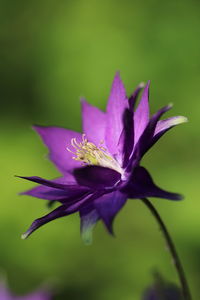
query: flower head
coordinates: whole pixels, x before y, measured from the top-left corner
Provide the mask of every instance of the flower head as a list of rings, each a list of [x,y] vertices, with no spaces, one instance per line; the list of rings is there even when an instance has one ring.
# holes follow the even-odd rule
[[[166,300],[179,300],[183,299],[182,293],[179,287],[172,283],[169,283],[163,279],[160,275],[156,273],[155,275],[155,279],[153,284],[145,290],[145,292],[142,298],[142,300],[161,300],[159,299]]]
[[[23,178],[38,183],[37,187],[23,193],[24,194],[52,201],[58,201],[61,205],[45,216],[34,221],[23,237],[24,239],[41,226],[55,219],[79,212],[81,220],[81,231],[85,241],[90,242],[92,229],[98,220],[102,220],[111,234],[113,232],[112,225],[115,216],[124,205],[128,198],[132,199],[148,197],[156,197],[174,200],[181,200],[181,195],[163,190],[155,185],[148,171],[139,164],[144,155],[158,140],[161,136],[171,128],[186,121],[186,117],[178,116],[160,120],[161,116],[170,109],[171,105],[166,106],[150,117],[149,112],[149,81],[145,87],[141,84],[136,89],[129,99],[127,98],[125,89],[118,73],[114,79],[107,105],[106,113],[82,100],[83,134],[57,127],[33,126],[49,150],[49,157],[62,174],[62,177],[52,180],[48,180],[38,177],[21,177]],[[144,87],[139,105],[134,109],[136,100],[140,91]]]

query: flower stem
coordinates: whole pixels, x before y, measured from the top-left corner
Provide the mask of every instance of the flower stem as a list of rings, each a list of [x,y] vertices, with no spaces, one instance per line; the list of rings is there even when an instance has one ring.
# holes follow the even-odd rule
[[[166,243],[169,249],[175,267],[179,278],[180,284],[182,288],[182,292],[185,300],[192,300],[191,296],[187,282],[182,265],[176,250],[175,246],[169,233],[166,227],[159,214],[155,208],[150,201],[146,198],[142,198],[143,203],[148,207],[152,214],[155,218],[160,227],[162,233]]]

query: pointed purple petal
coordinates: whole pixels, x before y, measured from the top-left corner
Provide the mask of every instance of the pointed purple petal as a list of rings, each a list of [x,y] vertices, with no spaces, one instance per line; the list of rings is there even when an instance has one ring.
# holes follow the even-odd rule
[[[58,189],[57,189],[43,185],[38,185],[40,186],[34,187],[35,188],[29,190],[22,193],[20,194],[22,195],[26,195],[39,198],[42,199],[49,200],[53,201],[52,200],[58,201],[66,198],[66,191],[65,191]]]
[[[99,189],[107,187],[111,187],[115,185],[120,179],[121,178],[121,174],[120,174],[114,170],[109,168],[105,168],[100,166],[88,166],[77,169],[74,170],[74,175],[77,181],[80,185],[87,186],[93,189]]]
[[[61,217],[65,216],[69,214],[66,209],[66,206],[64,205],[62,205],[43,217],[40,218],[35,220],[31,225],[27,231],[22,235],[22,239],[25,239],[37,229],[43,225],[51,221]]]
[[[85,244],[91,244],[92,242],[92,232],[99,218],[99,216],[96,209],[95,209],[93,205],[89,205],[89,206],[80,210],[81,226],[81,235],[83,240]]]
[[[187,118],[182,116],[177,116],[166,119],[158,121],[158,122],[155,129],[154,134],[150,143],[148,149],[154,145],[166,132],[175,126],[183,123],[187,122]]]
[[[131,198],[155,197],[167,199],[172,200],[180,200],[183,198],[180,194],[168,192],[164,190],[159,188],[153,181],[150,175],[147,170],[143,167],[136,167],[133,172],[126,187],[122,188],[123,192],[127,193],[128,197]]]
[[[71,187],[72,186],[74,185],[70,184],[72,185],[66,184],[66,183],[63,179],[64,178],[60,178],[63,180],[57,181],[59,180],[47,180],[37,176],[32,176],[28,177],[24,176],[16,176],[23,179],[24,179],[40,184],[47,186],[52,188],[65,190]]]
[[[108,230],[111,234],[113,234],[113,230],[112,226],[114,218],[116,215],[126,202],[127,198],[126,194],[124,194],[118,191],[116,191],[106,194],[99,198],[95,200],[95,206],[100,217],[104,222]]]
[[[186,117],[182,116],[174,116],[176,117],[171,117],[167,119],[158,121],[158,122],[155,129],[154,136],[156,136],[158,134],[163,134],[161,133],[165,132],[171,128],[177,125],[184,123],[188,121]]]
[[[25,239],[36,230],[40,227],[49,222],[58,218],[69,215],[78,211],[82,209],[90,204],[98,197],[102,195],[102,193],[98,192],[94,193],[89,193],[73,200],[71,204],[69,201],[69,204],[64,204],[43,217],[40,218],[35,220],[31,225],[27,231],[22,235],[22,239]]]
[[[172,108],[172,105],[170,104],[162,108],[156,113],[152,116],[149,122],[139,140],[137,144],[135,145],[134,150],[129,161],[129,163],[126,170],[129,174],[134,167],[134,166],[138,165],[139,162],[143,156],[148,150],[152,145],[152,141],[156,126],[158,122],[162,115]]]
[[[71,146],[71,140],[72,138],[76,138],[78,142],[82,142],[82,135],[79,133],[69,130],[63,128],[55,127],[34,126],[33,128],[34,128],[41,137],[44,143],[48,148],[50,152],[49,151],[49,156],[50,158],[59,170],[64,174],[68,171],[71,171],[73,168],[78,167],[82,164],[81,163],[72,159],[74,155],[65,148],[69,148],[73,150],[74,150]]]
[[[73,199],[74,200],[68,203],[69,204],[66,203],[58,207],[54,210],[48,214],[41,218],[35,220],[31,225],[27,231],[22,235],[22,239],[25,239],[37,229],[47,223],[56,219],[69,215],[78,211],[91,204],[94,200],[103,195],[102,191],[99,192],[89,193],[85,194],[87,195],[82,195],[81,197]]]
[[[140,83],[136,88],[132,95],[131,96],[128,100],[129,100],[129,108],[133,110],[137,99],[140,91],[141,91],[142,87],[143,89],[145,85],[143,84],[145,83]]]
[[[134,125],[135,139],[135,143],[136,145],[138,141],[145,129],[149,121],[149,88],[150,82],[149,80],[144,90],[140,101],[136,110],[134,114]]]
[[[104,141],[105,137],[106,116],[106,114],[97,108],[91,105],[84,100],[82,98],[82,111],[83,127],[83,131],[86,135],[86,137],[89,141],[94,143],[97,147],[101,141]]]
[[[107,115],[106,134],[105,136],[106,144],[111,154],[117,154],[117,147],[121,133],[123,129],[123,115],[126,108],[128,108],[128,100],[126,97],[126,92],[123,84],[119,75],[119,73],[118,72],[115,76],[112,86],[110,95],[107,106]]]
[[[27,195],[47,200],[53,200],[63,202],[71,201],[75,198],[80,197],[85,194],[89,192],[89,189],[86,187],[82,187],[76,184],[69,184],[67,181],[67,186],[65,182],[65,189],[59,189],[57,188],[44,185],[40,185],[22,193],[20,194],[23,195]],[[64,182],[62,178],[58,178],[53,181],[57,183],[61,182],[60,183]]]

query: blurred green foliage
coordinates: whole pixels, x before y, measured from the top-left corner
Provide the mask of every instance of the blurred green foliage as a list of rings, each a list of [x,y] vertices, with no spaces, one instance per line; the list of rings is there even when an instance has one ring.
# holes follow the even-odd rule
[[[155,268],[171,281],[177,282],[176,275],[156,224],[144,206],[138,201],[130,201],[120,213],[115,222],[116,238],[110,237],[100,223],[95,230],[93,245],[89,247],[83,246],[79,232],[79,218],[75,215],[52,222],[42,228],[26,241],[20,240],[20,234],[24,232],[33,220],[48,212],[45,201],[16,194],[34,185],[14,177],[14,175],[36,175],[51,179],[59,174],[45,156],[47,151],[31,128],[32,124],[64,126],[75,130],[81,130],[80,96],[85,96],[90,103],[104,109],[115,72],[119,69],[129,95],[139,82],[151,79],[151,93],[150,98],[152,112],[171,101],[175,104],[171,115],[181,114],[187,116],[190,122],[175,129],[163,138],[145,157],[143,164],[149,168],[156,182],[165,188],[185,195],[185,201],[177,203],[158,199],[153,201],[168,225],[177,245],[195,300],[200,293],[199,287],[200,265],[199,213],[200,209],[199,194],[199,114],[200,106],[199,93],[200,71],[200,2],[193,0],[162,1],[156,0],[144,1],[86,0],[64,1],[44,0],[28,1],[0,0],[0,83],[1,105],[0,113],[1,149],[1,182],[0,227],[1,244],[0,251],[0,268],[6,275],[11,289],[17,293],[25,293],[44,284],[53,284],[65,294],[60,299],[88,299],[103,300],[139,299],[143,290],[151,281],[151,273]]]

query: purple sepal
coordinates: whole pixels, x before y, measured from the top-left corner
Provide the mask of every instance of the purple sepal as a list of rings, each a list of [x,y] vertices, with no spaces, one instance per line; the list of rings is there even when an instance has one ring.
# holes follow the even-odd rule
[[[147,170],[143,167],[136,167],[130,177],[129,180],[128,184],[124,187],[122,189],[123,192],[127,193],[129,199],[130,198],[136,198],[155,197],[162,198],[172,200],[180,200],[184,198],[180,195],[180,194],[168,192],[164,190],[159,188],[153,181],[150,175]]]
[[[130,172],[139,162],[142,158],[143,156],[152,145],[152,141],[154,134],[156,126],[158,122],[162,115],[170,109],[171,109],[172,106],[171,105],[167,105],[159,110],[156,114],[153,115],[148,123],[148,124],[142,134],[134,148],[133,152],[129,161],[127,168],[127,172]]]
[[[32,176],[28,177],[24,176],[16,176],[23,179],[24,179],[40,184],[53,188],[58,189],[66,190],[74,186],[75,185],[71,184],[70,185],[65,183],[61,183],[56,180],[55,181],[51,180],[47,180],[37,176]]]
[[[95,200],[95,206],[99,215],[105,224],[108,230],[111,234],[113,234],[113,230],[112,226],[114,218],[118,212],[123,206],[125,203],[127,199],[127,198],[126,194],[124,194],[118,191],[113,191],[113,192],[106,194]]]
[[[73,200],[60,206],[48,214],[43,217],[39,218],[34,221],[26,232],[22,235],[22,239],[25,239],[37,229],[47,223],[58,218],[69,215],[76,212],[85,207],[94,201],[97,197],[101,196],[101,193],[88,193],[88,194],[77,199],[73,199]]]
[[[81,197],[82,196],[88,193],[90,190],[89,188],[77,185],[75,185],[67,186],[69,187],[65,190],[58,189],[54,188],[44,185],[40,185],[38,186],[22,193],[20,194],[23,195],[28,195],[30,196],[52,201],[59,201],[63,203],[66,202],[71,201],[75,198]]]

